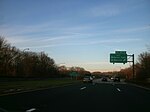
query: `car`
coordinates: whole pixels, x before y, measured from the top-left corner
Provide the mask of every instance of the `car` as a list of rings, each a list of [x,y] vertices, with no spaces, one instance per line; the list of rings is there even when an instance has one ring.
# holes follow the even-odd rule
[[[116,82],[120,82],[120,77],[115,77],[113,81]]]
[[[104,77],[103,76],[102,81],[106,81],[105,82],[108,80],[106,79],[108,78]]]
[[[111,77],[111,80],[114,80],[114,77]]]
[[[86,76],[83,78],[83,82],[86,83],[92,83],[93,82],[93,78],[90,76]]]

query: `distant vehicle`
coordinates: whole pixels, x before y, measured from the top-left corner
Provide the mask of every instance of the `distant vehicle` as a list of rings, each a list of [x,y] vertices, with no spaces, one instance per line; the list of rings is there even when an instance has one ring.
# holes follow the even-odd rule
[[[93,82],[93,78],[90,76],[86,76],[83,78],[83,82],[86,83],[92,83]]]
[[[95,79],[95,77],[96,76],[92,75],[92,78]]]
[[[107,81],[107,79],[108,78],[104,77],[103,76],[102,81]]]
[[[114,80],[114,77],[111,77],[111,80]]]
[[[116,77],[112,80],[115,82],[120,82],[120,77]]]

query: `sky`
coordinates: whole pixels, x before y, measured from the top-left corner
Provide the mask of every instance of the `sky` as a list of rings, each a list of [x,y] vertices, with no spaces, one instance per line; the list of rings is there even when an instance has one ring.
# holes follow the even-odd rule
[[[150,46],[150,0],[0,0],[0,35],[6,38],[10,44],[22,50],[29,47],[30,51],[39,52],[43,52],[47,53],[49,57],[53,58],[58,66],[64,65],[68,67],[76,66],[86,68],[84,69],[92,72],[97,71],[105,72],[108,71],[115,71],[132,65],[132,63],[122,64],[121,63],[115,64],[110,63],[110,53],[114,53],[116,51],[125,51],[129,54],[135,54],[135,61],[137,61],[139,54],[147,50],[146,46]]]

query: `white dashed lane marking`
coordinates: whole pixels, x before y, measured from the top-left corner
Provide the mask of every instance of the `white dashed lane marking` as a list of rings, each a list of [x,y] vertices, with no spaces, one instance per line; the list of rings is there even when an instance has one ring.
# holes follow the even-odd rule
[[[31,112],[36,110],[36,108],[32,108],[28,110],[25,111],[27,112]]]
[[[82,88],[79,89],[82,90],[86,89],[86,87],[82,87]]]
[[[116,89],[120,92],[122,91],[118,88]]]

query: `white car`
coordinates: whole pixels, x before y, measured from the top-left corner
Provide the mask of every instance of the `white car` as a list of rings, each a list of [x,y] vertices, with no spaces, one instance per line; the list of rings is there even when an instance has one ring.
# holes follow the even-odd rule
[[[90,76],[86,76],[83,78],[83,82],[86,83],[92,83],[93,82],[93,78]]]

